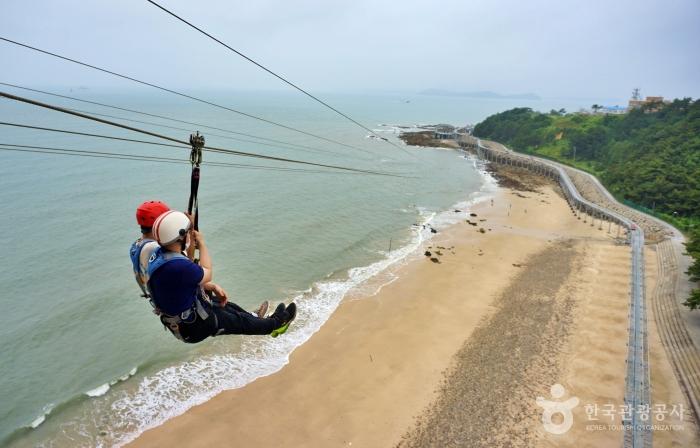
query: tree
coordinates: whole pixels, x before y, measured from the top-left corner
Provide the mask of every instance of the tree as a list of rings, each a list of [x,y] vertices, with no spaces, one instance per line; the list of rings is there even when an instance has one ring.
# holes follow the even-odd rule
[[[692,257],[694,261],[690,266],[686,273],[690,276],[690,280],[694,282],[700,282],[700,230],[694,230],[690,235],[687,242],[685,243],[686,249],[686,253]]]
[[[690,296],[688,298],[683,304],[692,310],[696,310],[696,309],[700,308],[700,288],[697,288],[692,291]]]
[[[604,107],[597,104],[593,104],[591,107],[591,108],[595,114],[596,113],[601,109]]]
[[[603,183],[614,194],[634,204],[649,208],[660,214],[674,217],[687,229],[693,229],[685,249],[695,259],[687,272],[693,282],[700,282],[700,100],[675,99],[671,104],[657,103],[648,108],[634,109],[623,115],[596,116],[583,114],[566,114],[566,109],[552,110],[546,114],[536,112],[529,108],[517,108],[490,116],[474,128],[474,136],[496,140],[511,146],[514,150],[546,155],[567,163],[574,157],[576,162],[584,162],[598,172]],[[700,287],[694,290],[684,303],[691,309],[700,309]],[[596,112],[601,106],[595,103],[591,108]]]
[[[585,130],[580,130],[576,129],[569,132],[569,139],[571,146],[576,148],[576,153],[579,158],[591,160],[597,160],[602,153],[607,143],[608,137],[606,130],[603,126],[595,126]]]
[[[688,225],[696,223],[696,228],[700,228],[700,139],[700,101],[686,98],[676,100],[669,104],[657,104],[658,110],[634,109],[623,115],[610,115],[598,116],[582,114],[564,114],[565,110],[553,110],[543,115],[528,108],[513,109],[491,116],[476,126],[474,134],[479,137],[492,139],[511,146],[514,150],[544,154],[564,162],[571,161],[575,151],[576,162],[583,162],[597,172],[608,189],[626,200],[666,215],[675,215]]]

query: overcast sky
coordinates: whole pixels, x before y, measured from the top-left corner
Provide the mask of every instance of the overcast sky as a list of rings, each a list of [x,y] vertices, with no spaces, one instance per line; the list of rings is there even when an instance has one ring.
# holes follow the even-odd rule
[[[532,92],[547,98],[627,98],[633,87],[640,87],[643,95],[662,95],[667,97],[700,96],[700,0],[586,0],[582,1],[490,0],[413,1],[363,0],[336,1],[324,0],[159,0],[164,5],[265,65],[311,91],[418,91],[429,88],[469,91],[489,90],[504,93]],[[178,88],[283,89],[285,85],[142,0],[1,0],[0,35],[147,80]],[[58,85],[104,87],[123,87],[129,83],[0,42],[1,80],[37,86]]]

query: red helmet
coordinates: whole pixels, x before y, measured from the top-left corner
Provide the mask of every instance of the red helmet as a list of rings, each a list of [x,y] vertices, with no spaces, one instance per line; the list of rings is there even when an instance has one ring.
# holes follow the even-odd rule
[[[161,214],[170,210],[169,206],[163,202],[159,201],[145,201],[136,209],[136,220],[139,225],[144,228],[152,228],[155,221]]]

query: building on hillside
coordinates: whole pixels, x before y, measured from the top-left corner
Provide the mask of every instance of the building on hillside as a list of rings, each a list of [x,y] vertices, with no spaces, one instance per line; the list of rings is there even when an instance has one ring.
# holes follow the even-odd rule
[[[627,112],[627,108],[618,105],[612,106],[595,105],[590,109],[580,109],[579,113],[586,115],[594,114],[595,115],[620,114],[623,114]]]
[[[606,114],[623,114],[627,112],[627,108],[619,106],[620,105],[617,105],[613,106],[603,106],[599,111],[599,113]]]
[[[662,104],[670,104],[670,101],[664,100],[664,96],[648,96],[644,99],[636,99],[634,98],[629,100],[628,110],[636,109],[655,104],[663,105]],[[648,110],[651,111],[655,111],[659,109],[653,107]]]

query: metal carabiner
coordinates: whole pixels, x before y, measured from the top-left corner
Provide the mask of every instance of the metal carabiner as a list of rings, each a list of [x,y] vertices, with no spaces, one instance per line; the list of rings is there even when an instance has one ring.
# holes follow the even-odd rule
[[[190,161],[192,165],[197,167],[201,164],[202,160],[202,149],[205,143],[204,135],[200,135],[198,131],[196,131],[196,134],[190,134],[190,142],[192,149],[190,156]]]

